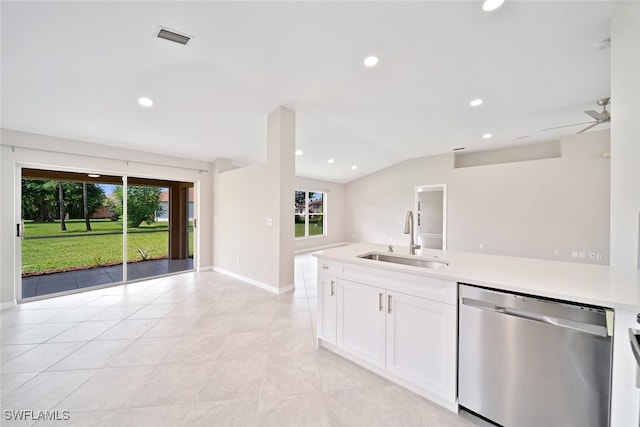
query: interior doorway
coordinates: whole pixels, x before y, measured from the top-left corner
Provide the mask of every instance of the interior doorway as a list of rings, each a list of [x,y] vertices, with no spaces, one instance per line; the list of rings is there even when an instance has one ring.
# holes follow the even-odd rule
[[[21,192],[22,215],[21,268],[21,299],[26,299],[80,291],[98,286],[105,286],[194,269],[193,221],[194,203],[194,183],[143,178],[23,168]]]

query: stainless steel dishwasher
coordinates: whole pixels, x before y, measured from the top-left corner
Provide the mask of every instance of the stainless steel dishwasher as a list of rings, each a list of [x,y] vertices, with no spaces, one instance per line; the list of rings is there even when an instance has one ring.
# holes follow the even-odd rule
[[[458,389],[460,406],[504,427],[609,427],[612,354],[613,312],[603,308],[582,306],[513,293],[508,293],[467,285],[459,285],[459,370]]]

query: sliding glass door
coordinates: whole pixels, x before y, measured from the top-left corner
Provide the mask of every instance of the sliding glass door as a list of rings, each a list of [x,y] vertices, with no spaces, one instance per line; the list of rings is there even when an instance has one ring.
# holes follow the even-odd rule
[[[110,190],[114,183],[121,182],[121,177],[114,176],[96,177],[81,174],[31,169],[23,169],[21,185],[21,206],[23,223],[22,258],[22,299],[77,290],[93,286],[123,282],[122,249],[123,227],[121,217],[109,202],[113,196]]]
[[[193,183],[137,178],[32,169],[22,168],[21,197],[23,225],[21,250],[22,299],[76,291],[91,287],[125,282],[194,269],[193,250],[192,215],[194,203]]]

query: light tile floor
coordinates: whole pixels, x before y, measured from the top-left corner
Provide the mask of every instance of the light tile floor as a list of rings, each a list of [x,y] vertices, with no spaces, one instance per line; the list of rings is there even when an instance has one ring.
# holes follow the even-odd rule
[[[216,272],[195,272],[29,303],[1,312],[1,363],[2,425],[120,426],[367,426],[476,426],[466,413],[456,415],[330,352],[315,347],[316,284],[316,260],[309,254],[296,256],[295,292],[278,296]],[[69,421],[8,421],[6,410],[69,411]]]

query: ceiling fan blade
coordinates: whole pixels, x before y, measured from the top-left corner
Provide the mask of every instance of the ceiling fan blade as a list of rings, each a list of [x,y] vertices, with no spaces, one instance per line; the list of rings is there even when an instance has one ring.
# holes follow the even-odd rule
[[[600,124],[600,122],[597,122],[577,132],[576,133],[576,134],[580,134]]]
[[[587,110],[589,111],[584,111],[584,113],[590,116],[596,120],[599,121],[603,120],[601,113],[594,110]]]
[[[573,124],[555,127],[548,128],[542,129],[542,131],[558,129],[575,126],[589,124],[595,123],[591,121],[589,122],[577,123]],[[596,122],[595,122],[596,124],[598,123]]]

